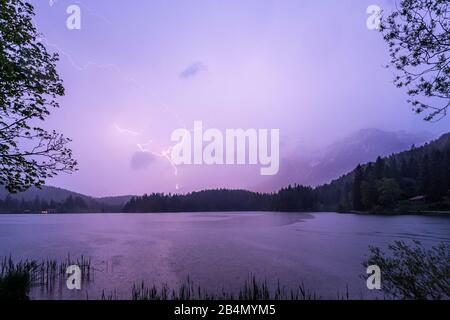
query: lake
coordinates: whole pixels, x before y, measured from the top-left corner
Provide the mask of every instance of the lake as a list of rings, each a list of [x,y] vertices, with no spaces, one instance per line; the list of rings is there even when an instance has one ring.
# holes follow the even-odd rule
[[[375,298],[380,294],[366,289],[365,280],[360,277],[365,272],[362,263],[369,253],[368,245],[384,247],[396,240],[411,241],[415,239],[429,245],[450,241],[450,219],[446,217],[424,216],[380,216],[328,213],[229,212],[223,213],[165,213],[143,214],[83,214],[47,215],[0,215],[0,256],[12,256],[16,261],[28,258],[49,258],[63,260],[70,253],[71,257],[91,257],[95,277],[79,291],[70,291],[64,287],[49,293],[35,289],[32,293],[33,298],[57,299],[62,298],[75,299],[100,298],[103,290],[107,293],[115,292],[119,298],[130,298],[132,285],[144,281],[149,285],[166,283],[170,286],[176,286],[188,276],[196,284],[213,291],[224,289],[232,291],[238,290],[251,274],[273,286],[278,282],[287,287],[295,287],[301,283],[324,298],[337,298],[338,293],[345,294],[347,285],[351,298]]]

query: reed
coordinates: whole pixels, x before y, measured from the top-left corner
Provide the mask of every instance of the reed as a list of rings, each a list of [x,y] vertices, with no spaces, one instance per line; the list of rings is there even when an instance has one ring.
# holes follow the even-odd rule
[[[255,275],[251,275],[244,281],[241,287],[236,290],[230,291],[223,288],[212,291],[195,284],[188,275],[178,286],[171,287],[167,283],[160,285],[148,285],[143,281],[132,286],[131,291],[131,296],[125,298],[133,300],[317,300],[321,299],[320,295],[307,289],[303,282],[293,289],[281,285],[279,280],[275,286],[269,285],[267,281],[258,279]],[[0,299],[12,299],[17,300],[29,298],[29,292],[32,287],[38,287],[46,293],[51,293],[57,285],[63,286],[67,278],[66,271],[67,267],[74,264],[80,266],[82,273],[82,281],[86,283],[93,280],[94,272],[90,259],[83,256],[73,260],[69,254],[64,260],[59,262],[53,259],[33,260],[27,260],[16,262],[10,257],[4,257],[0,263]],[[115,290],[108,294],[103,289],[100,300],[117,300],[124,299]],[[344,294],[337,294],[337,299],[350,299],[348,287]]]
[[[31,260],[28,259],[17,262],[14,261],[11,256],[2,258],[0,262],[0,298],[9,299],[28,299],[30,291],[32,287],[37,287],[48,292],[52,292],[57,285],[61,285],[66,279],[66,270],[69,265],[78,265],[82,272],[82,282],[87,282],[92,279],[94,270],[91,266],[91,260],[83,256],[74,260],[68,255],[66,259],[59,262],[53,259]]]
[[[148,286],[143,282],[137,285],[133,285],[131,297],[132,300],[316,300],[321,299],[319,295],[307,289],[303,283],[294,289],[290,289],[281,286],[279,282],[275,288],[271,288],[266,281],[260,281],[254,276],[249,276],[240,289],[235,293],[222,289],[216,292],[209,291],[199,285],[195,285],[188,276],[177,288],[170,288],[166,283],[159,286],[154,285]]]

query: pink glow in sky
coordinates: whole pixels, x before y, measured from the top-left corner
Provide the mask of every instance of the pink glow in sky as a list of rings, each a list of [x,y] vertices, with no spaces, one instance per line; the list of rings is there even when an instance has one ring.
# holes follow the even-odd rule
[[[269,1],[265,0],[203,1],[73,1],[59,0],[50,6],[48,1],[36,0],[30,2],[37,8],[36,25],[43,34],[48,48],[60,54],[59,70],[66,88],[66,96],[60,100],[61,108],[53,113],[47,124],[73,138],[72,147],[80,169],[76,174],[56,177],[50,184],[97,196],[108,195],[185,191],[218,187],[249,188],[260,182],[259,167],[181,166],[175,169],[163,152],[171,145],[170,133],[180,127],[191,128],[195,120],[201,120],[206,127],[222,129],[231,128],[280,128],[281,157],[289,157],[288,150],[294,147],[298,153],[322,146],[361,128],[375,127],[387,130],[429,131],[438,132],[450,127],[449,119],[431,125],[412,113],[405,92],[392,86],[392,71],[383,67],[388,61],[387,48],[379,33],[366,28],[366,9],[374,0],[320,1]],[[82,14],[82,30],[67,30],[65,23],[67,16],[66,7],[74,3],[80,6]],[[376,3],[388,12],[391,8],[393,1],[381,0]]]

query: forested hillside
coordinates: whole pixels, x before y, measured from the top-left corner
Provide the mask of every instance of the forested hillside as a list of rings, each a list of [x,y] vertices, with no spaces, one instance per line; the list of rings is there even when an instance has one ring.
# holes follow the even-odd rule
[[[388,212],[408,212],[422,210],[450,210],[450,132],[436,140],[417,148],[412,145],[411,150],[392,155],[384,158],[379,157],[375,162],[359,165],[351,172],[328,184],[313,188],[299,185],[289,186],[271,194],[265,193],[257,193],[240,190],[210,190],[190,193],[185,195],[157,194],[146,195],[132,198],[124,207],[125,212],[213,211],[249,211],[258,210],[265,211],[269,210],[280,211],[367,211],[379,213]]]
[[[436,140],[420,147],[412,146],[410,150],[386,157],[379,157],[376,161],[359,165],[349,173],[329,183],[315,188],[301,185],[290,185],[274,193],[259,193],[242,190],[229,190],[225,189],[207,190],[185,194],[168,194],[156,193],[131,198],[124,206],[120,205],[131,197],[101,198],[93,198],[56,188],[45,187],[41,193],[32,190],[22,196],[18,195],[8,195],[0,200],[0,213],[37,213],[45,211],[59,213],[108,212],[160,212],[239,211],[354,211],[380,213],[392,212],[401,213],[424,211],[450,211],[450,132]]]

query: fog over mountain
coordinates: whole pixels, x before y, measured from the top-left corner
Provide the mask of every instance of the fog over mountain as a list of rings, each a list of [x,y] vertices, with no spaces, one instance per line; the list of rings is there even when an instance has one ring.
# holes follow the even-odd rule
[[[315,186],[329,182],[350,171],[358,164],[375,160],[379,156],[384,156],[409,149],[413,145],[418,146],[433,139],[434,135],[426,132],[418,133],[411,133],[403,131],[391,132],[373,128],[367,128],[355,132],[325,147],[306,154],[294,151],[289,155],[282,159],[278,175],[271,177],[253,189],[260,191],[271,191],[276,190],[284,186],[295,183],[299,184]]]
[[[253,185],[250,184],[243,188],[255,191],[270,192],[275,191],[290,184],[299,184],[315,186],[329,182],[354,169],[356,165],[373,161],[379,156],[384,156],[410,149],[412,145],[419,146],[433,139],[434,135],[426,132],[418,133],[409,133],[404,131],[392,132],[371,128],[357,131],[323,148],[319,146],[315,149],[291,148],[289,152],[280,162],[280,169],[278,174],[273,176],[258,176]],[[45,186],[41,189],[32,188],[24,192],[11,196],[18,199],[32,200],[37,197],[50,201],[63,201],[69,196],[82,198],[87,201],[94,201],[104,205],[120,206],[127,202],[131,197],[130,195],[113,195],[109,197],[94,197],[51,186]],[[6,190],[0,190],[0,199],[4,199],[7,195]],[[148,190],[147,193],[159,192],[162,190]],[[179,193],[185,193],[190,191],[180,190]],[[199,190],[210,188],[206,187],[197,189]],[[219,187],[228,187],[224,185]]]
[[[49,9],[48,1],[33,0],[37,13],[34,20],[49,45],[49,50],[60,53],[58,70],[67,92],[60,102],[62,108],[53,112],[46,122],[48,129],[60,131],[73,140],[70,145],[80,168],[74,175],[60,175],[48,180],[48,184],[99,197],[112,195],[160,192],[182,193],[211,188],[274,188],[292,182],[318,183],[344,171],[351,166],[330,164],[314,173],[309,168],[334,157],[331,145],[320,157],[321,147],[360,128],[379,128],[389,131],[405,130],[409,132],[432,131],[435,137],[450,127],[450,117],[432,124],[412,112],[406,91],[396,88],[392,83],[393,70],[385,68],[390,60],[388,48],[380,33],[367,27],[369,0],[335,1],[206,1],[163,3],[141,0],[126,8],[118,1],[89,1],[89,10],[83,10],[83,30],[69,32],[64,24],[65,8],[60,1]],[[260,177],[259,166],[225,166],[181,165],[176,172],[169,160],[163,155],[173,144],[171,134],[179,128],[193,129],[194,121],[202,121],[205,129],[280,129],[280,163],[284,168],[279,177]],[[395,1],[383,0],[376,3],[387,12],[395,9]],[[379,147],[383,153],[396,150],[395,142],[393,148]],[[367,156],[357,161],[372,158],[368,150]],[[123,23],[124,18],[137,23]],[[291,143],[296,154],[290,154]],[[323,175],[320,170],[331,170]]]
[[[130,200],[132,196],[130,195],[103,197],[93,197],[61,188],[52,186],[44,186],[40,189],[33,187],[23,192],[15,194],[10,194],[5,188],[0,188],[0,199],[3,200],[8,196],[14,199],[29,201],[33,201],[37,198],[47,201],[62,202],[70,197],[75,198],[80,198],[89,205],[120,207]]]

